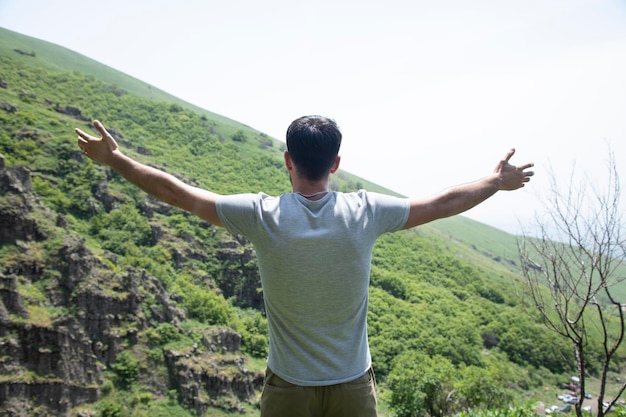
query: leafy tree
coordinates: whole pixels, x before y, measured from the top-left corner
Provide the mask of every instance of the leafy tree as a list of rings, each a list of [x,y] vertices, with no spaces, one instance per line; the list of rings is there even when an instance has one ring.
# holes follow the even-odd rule
[[[537,414],[533,406],[529,405],[522,405],[520,406],[515,406],[493,410],[472,409],[470,410],[460,412],[456,417],[536,417]]]
[[[91,219],[91,233],[99,237],[105,242],[103,246],[116,253],[124,254],[128,252],[127,244],[132,244],[139,246],[146,246],[151,243],[152,235],[152,229],[147,218],[140,213],[136,208],[129,204],[125,204],[113,210],[109,213],[102,213]]]
[[[511,389],[513,377],[501,357],[490,362],[486,368],[474,366],[468,366],[461,369],[459,373],[459,380],[455,382],[455,402],[463,409],[479,408],[491,410],[501,408],[505,408],[510,404],[513,399],[513,390]]]
[[[387,380],[392,391],[391,400],[391,406],[398,417],[441,417],[448,414],[452,405],[450,398],[453,391],[453,376],[455,372],[453,365],[448,359],[440,356],[428,357],[427,355],[413,352],[407,352],[397,358]]]
[[[240,324],[235,329],[242,335],[242,350],[254,357],[263,358],[267,357],[268,351],[268,344],[267,331],[268,333],[267,319],[262,316],[260,312],[251,309],[241,310]]]

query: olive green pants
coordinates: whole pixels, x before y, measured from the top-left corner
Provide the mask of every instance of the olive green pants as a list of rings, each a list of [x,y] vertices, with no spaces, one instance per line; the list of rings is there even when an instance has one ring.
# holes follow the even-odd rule
[[[271,370],[267,367],[261,402],[261,417],[377,417],[376,385],[374,373],[371,368],[365,375],[347,383],[325,386],[310,387],[291,384],[274,374]]]

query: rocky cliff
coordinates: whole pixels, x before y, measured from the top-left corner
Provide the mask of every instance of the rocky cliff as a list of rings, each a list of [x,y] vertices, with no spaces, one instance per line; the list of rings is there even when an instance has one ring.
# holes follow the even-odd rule
[[[29,169],[19,166],[6,166],[0,155],[0,250],[8,261],[0,269],[0,415],[14,416],[53,415],[96,415],[88,407],[76,412],[76,406],[93,403],[103,396],[102,384],[106,374],[123,350],[141,350],[138,342],[142,331],[165,322],[181,332],[180,323],[186,319],[186,312],[178,306],[175,295],[168,293],[161,282],[141,269],[116,267],[114,256],[106,253],[96,256],[87,246],[84,239],[69,232],[65,218],[46,209],[33,191]],[[240,351],[241,336],[230,328],[208,326],[203,330],[202,343],[180,348],[162,348],[163,365],[167,370],[166,378],[159,378],[148,364],[141,364],[141,378],[154,380],[151,390],[158,396],[176,390],[180,402],[200,415],[205,415],[211,406],[240,411],[242,401],[254,402],[262,383],[262,373],[246,369],[245,360]],[[260,304],[258,294],[238,295],[242,304]],[[219,255],[232,262],[242,262],[241,257],[226,251]],[[197,252],[193,254],[178,253],[180,263],[188,256],[203,256]],[[102,199],[110,202],[112,197],[101,189]],[[245,264],[251,255],[244,251]],[[236,289],[226,288],[235,295]]]

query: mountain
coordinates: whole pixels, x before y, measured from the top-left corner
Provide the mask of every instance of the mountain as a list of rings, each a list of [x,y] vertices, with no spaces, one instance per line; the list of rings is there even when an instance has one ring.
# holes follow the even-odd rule
[[[93,129],[91,121],[97,118],[104,123],[126,153],[146,163],[165,170],[187,182],[222,193],[253,192],[281,193],[291,189],[282,162],[283,143],[239,122],[196,107],[147,84],[66,49],[0,28],[0,323],[0,415],[71,415],[76,416],[151,415],[256,415],[267,346],[263,301],[253,248],[247,241],[145,195],[115,173],[86,159],[78,149],[72,128]],[[388,400],[386,378],[399,368],[397,359],[407,354],[424,354],[451,362],[461,379],[465,369],[482,369],[506,387],[504,399],[523,398],[573,369],[569,347],[552,336],[522,303],[516,237],[460,216],[412,230],[383,236],[376,247],[372,266],[369,325],[374,367],[380,380],[383,413]],[[332,178],[332,189],[345,191],[361,189],[394,193],[342,170]]]

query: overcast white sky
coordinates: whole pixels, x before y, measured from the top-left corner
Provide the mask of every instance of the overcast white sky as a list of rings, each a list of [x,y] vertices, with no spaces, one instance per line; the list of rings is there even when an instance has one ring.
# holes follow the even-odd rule
[[[282,140],[288,123],[303,114],[322,114],[336,119],[343,131],[342,165],[344,169],[406,195],[423,195],[486,175],[511,146],[518,150],[512,162],[535,161],[537,175],[525,190],[499,194],[466,216],[514,233],[541,207],[536,194],[546,192],[549,165],[564,174],[563,183],[567,184],[572,164],[602,180],[606,178],[607,140],[616,154],[622,180],[626,182],[626,0],[428,0],[308,0],[150,1],[0,0],[0,27],[62,45],[140,79],[192,103],[241,122]]]

